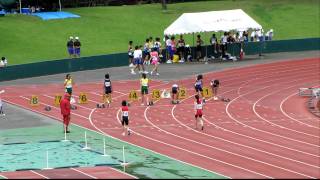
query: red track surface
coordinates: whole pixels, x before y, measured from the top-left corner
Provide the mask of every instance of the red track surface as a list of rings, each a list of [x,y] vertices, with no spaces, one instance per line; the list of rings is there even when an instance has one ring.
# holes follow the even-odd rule
[[[93,167],[89,168],[75,168],[61,169],[41,170],[22,171],[10,172],[6,172],[0,173],[0,175],[1,175],[9,179],[22,179],[20,178],[27,179],[134,179],[135,177],[128,175],[118,171],[118,170],[108,167]]]
[[[95,93],[101,93],[101,83],[78,84],[74,89],[76,96],[81,92],[87,92],[90,100],[87,105],[78,105],[78,109],[73,111],[72,122],[83,127],[94,130],[171,157],[184,162],[233,178],[320,178],[320,124],[320,120],[308,112],[305,105],[306,99],[297,95],[298,88],[305,87],[320,86],[319,78],[320,59],[303,59],[305,60],[287,61],[226,70],[219,72],[209,73],[204,75],[205,84],[208,85],[210,80],[219,79],[221,83],[219,95],[232,99],[229,103],[210,100],[206,102],[204,113],[205,131],[196,130],[193,115],[193,88],[194,78],[177,81],[180,86],[188,87],[188,98],[178,105],[171,105],[169,99],[162,99],[150,107],[140,106],[140,102],[134,102],[130,108],[130,124],[133,135],[129,137],[121,137],[121,126],[117,118],[121,101],[127,98],[127,93],[132,89],[139,89],[139,81],[131,81],[113,82],[115,90],[112,107],[104,109],[95,109],[96,104],[101,101],[101,97]],[[43,110],[45,105],[53,105],[53,95],[59,92],[64,92],[61,84],[57,85],[12,87],[6,87],[5,101],[61,120],[58,107],[49,112]],[[166,83],[153,81],[150,89],[170,89],[172,82]],[[38,107],[30,107],[28,100],[32,95],[38,95],[42,104]]]

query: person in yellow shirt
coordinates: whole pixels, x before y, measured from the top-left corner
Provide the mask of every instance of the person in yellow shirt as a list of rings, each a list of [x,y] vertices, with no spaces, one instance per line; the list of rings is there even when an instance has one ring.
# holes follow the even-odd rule
[[[145,73],[143,73],[142,76],[141,80],[140,78],[141,90],[141,105],[144,105],[145,101],[145,97],[143,96],[146,96],[146,105],[150,105],[149,102],[148,93],[149,83],[149,79],[147,78]]]
[[[72,95],[72,87],[74,84],[74,82],[70,74],[67,74],[64,82],[65,92],[71,95]]]

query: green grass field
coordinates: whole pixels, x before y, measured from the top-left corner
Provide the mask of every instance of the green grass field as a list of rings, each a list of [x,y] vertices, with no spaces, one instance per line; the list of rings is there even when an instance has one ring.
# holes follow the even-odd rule
[[[81,16],[81,18],[72,19],[44,21],[39,18],[25,15],[10,15],[0,18],[0,56],[7,56],[10,65],[37,62],[46,60],[61,59],[68,57],[66,50],[66,42],[69,36],[79,36],[82,43],[82,56],[88,56],[122,52],[126,52],[128,40],[133,40],[135,44],[143,44],[146,37],[151,36],[155,37],[158,36],[162,38],[164,29],[183,13],[188,12],[194,12],[235,9],[241,8],[263,26],[264,30],[274,29],[274,39],[289,39],[313,37],[320,37],[319,18],[319,13],[320,0],[261,0],[230,0],[228,1],[210,1],[187,3],[168,4],[168,11],[163,12],[160,4],[152,4],[132,6],[84,8],[64,9],[64,11],[72,12]],[[188,34],[186,38],[188,44],[192,44],[192,36]]]

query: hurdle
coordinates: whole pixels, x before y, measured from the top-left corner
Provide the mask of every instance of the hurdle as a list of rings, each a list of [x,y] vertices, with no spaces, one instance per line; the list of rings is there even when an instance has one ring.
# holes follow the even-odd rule
[[[107,156],[111,156],[107,154],[106,153],[106,147],[105,136],[103,139],[103,151],[104,151],[103,155],[100,155],[106,157]]]
[[[87,142],[87,135],[85,130],[85,147],[81,149],[86,150],[88,150],[92,148],[88,147]]]
[[[67,134],[65,129],[64,132],[64,139],[60,141],[64,142],[68,142],[69,140],[67,138]]]
[[[125,173],[125,168],[128,164],[129,166],[129,163],[126,163],[125,160],[125,150],[124,145],[122,149],[123,149],[123,163],[122,161],[121,166],[123,166],[123,170]]]
[[[299,88],[299,96],[303,96],[312,97],[312,96],[319,97],[320,95],[320,88]]]

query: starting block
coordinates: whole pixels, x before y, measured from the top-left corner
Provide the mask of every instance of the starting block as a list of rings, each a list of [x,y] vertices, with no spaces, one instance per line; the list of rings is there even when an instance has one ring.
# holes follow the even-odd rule
[[[51,109],[51,107],[49,106],[47,106],[43,109],[46,111],[50,111]]]
[[[105,108],[105,104],[103,103],[99,103],[98,105],[97,103],[97,108]]]
[[[71,109],[74,110],[78,109],[77,108],[77,106],[73,105],[71,105]]]
[[[154,105],[153,101],[150,101],[148,105],[150,106]]]
[[[228,98],[221,98],[221,101],[226,102],[230,102],[230,99]]]
[[[174,101],[174,100],[170,102],[173,104],[179,104],[181,102],[177,101]]]

